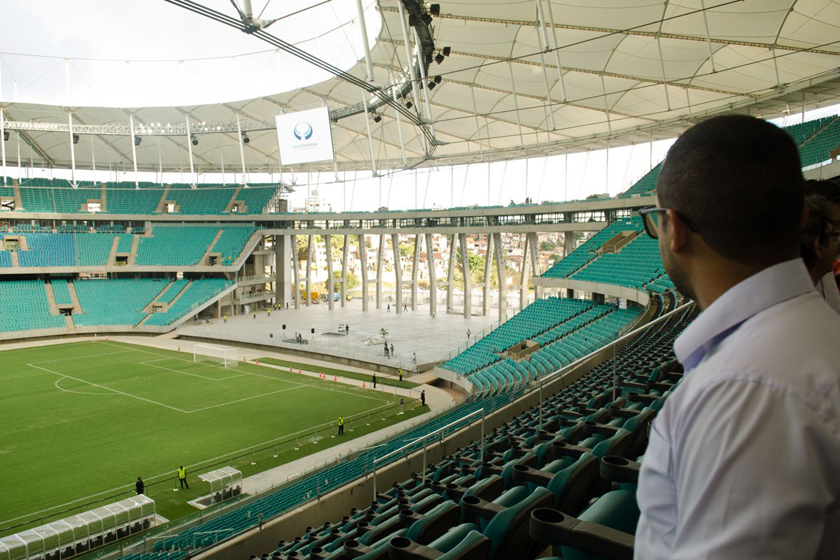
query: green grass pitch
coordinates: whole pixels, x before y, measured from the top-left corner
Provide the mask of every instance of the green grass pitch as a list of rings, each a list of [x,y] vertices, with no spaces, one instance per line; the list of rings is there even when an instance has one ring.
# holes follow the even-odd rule
[[[190,354],[100,340],[0,352],[2,358],[0,408],[4,420],[0,432],[0,469],[3,479],[0,494],[0,535],[24,529],[8,529],[26,520],[35,525],[74,513],[57,514],[71,505],[91,504],[91,497],[122,499],[130,494],[137,476],[143,476],[154,499],[159,513],[171,519],[195,511],[186,501],[208,493],[208,485],[196,479],[198,474],[227,464],[237,467],[246,476],[422,413],[425,409],[413,408],[404,416],[396,416],[392,393],[358,388],[245,362],[231,369],[195,362]],[[342,439],[330,437],[339,414],[366,416],[352,424],[353,431]],[[190,491],[176,493],[175,471],[180,464],[191,465]],[[322,425],[324,440],[296,440],[288,435],[309,430]],[[251,465],[250,447],[263,448],[270,447],[252,456],[258,465]],[[102,505],[108,501],[83,508],[79,512]]]

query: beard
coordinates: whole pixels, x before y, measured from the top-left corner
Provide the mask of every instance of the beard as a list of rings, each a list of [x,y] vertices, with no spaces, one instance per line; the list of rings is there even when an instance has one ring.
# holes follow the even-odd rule
[[[660,241],[660,252],[664,267],[668,275],[678,291],[685,296],[697,302],[697,299],[692,284],[689,278],[689,274],[679,265],[671,252],[667,250],[667,244]]]

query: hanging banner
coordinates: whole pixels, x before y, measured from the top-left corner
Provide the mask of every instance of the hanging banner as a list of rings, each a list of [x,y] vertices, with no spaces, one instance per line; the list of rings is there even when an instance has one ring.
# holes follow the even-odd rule
[[[331,126],[328,107],[321,107],[293,113],[277,115],[276,120],[280,157],[282,165],[289,165],[330,160],[334,160],[334,155],[331,134]]]

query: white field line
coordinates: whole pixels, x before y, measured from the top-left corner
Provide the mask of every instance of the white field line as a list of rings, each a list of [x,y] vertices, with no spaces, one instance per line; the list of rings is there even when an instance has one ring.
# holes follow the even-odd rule
[[[202,375],[174,369],[163,366],[157,365],[154,363],[173,359],[177,361],[182,361],[175,358],[162,358],[157,360],[152,360],[143,362],[139,362],[140,364],[168,371],[179,374],[191,376],[200,378],[211,381],[224,381],[241,377],[246,376],[246,373],[219,378],[215,378]]]
[[[282,389],[275,391],[271,392],[243,398],[219,404],[209,406],[189,411],[189,413],[194,413],[221,407],[254,399],[260,398],[271,395],[275,394],[289,391],[301,388],[302,387],[289,387],[291,388]]]
[[[54,386],[59,390],[68,393],[84,395],[97,396],[107,396],[107,393],[99,393],[79,391],[75,391],[62,388],[59,384],[63,380],[68,377],[63,376],[56,380]]]
[[[26,364],[29,366],[65,378],[69,378],[79,382],[84,383],[110,391],[114,393],[123,395],[132,398],[167,408],[182,413],[190,413],[182,409],[161,403],[142,397],[91,382],[58,372],[33,364]]]
[[[126,353],[132,350],[122,350],[120,351],[112,352],[79,356],[64,358],[57,359],[44,361],[34,362],[26,365],[31,365],[46,364],[67,361],[80,359],[84,359],[103,356],[107,356]]]

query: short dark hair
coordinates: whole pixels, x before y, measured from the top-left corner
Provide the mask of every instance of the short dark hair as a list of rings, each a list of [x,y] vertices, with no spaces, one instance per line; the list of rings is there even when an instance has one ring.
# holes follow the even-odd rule
[[[801,255],[806,265],[809,269],[817,263],[818,259],[814,251],[814,241],[820,238],[820,244],[824,245],[823,241],[829,229],[834,223],[833,217],[835,213],[833,212],[830,201],[821,195],[812,194],[805,197],[805,203],[809,210],[807,219],[802,229],[801,238]]]
[[[743,115],[725,115],[704,121],[685,132],[670,149],[657,180],[657,193],[661,206],[676,210],[696,225],[700,235],[713,251],[728,259],[745,264],[771,264],[794,258],[799,255],[799,241],[803,201],[803,180],[798,150],[792,138],[780,128],[763,120]]]
[[[840,204],[840,184],[836,178],[831,179],[817,180],[805,180],[804,187],[805,196],[816,195],[822,197],[831,203]]]

